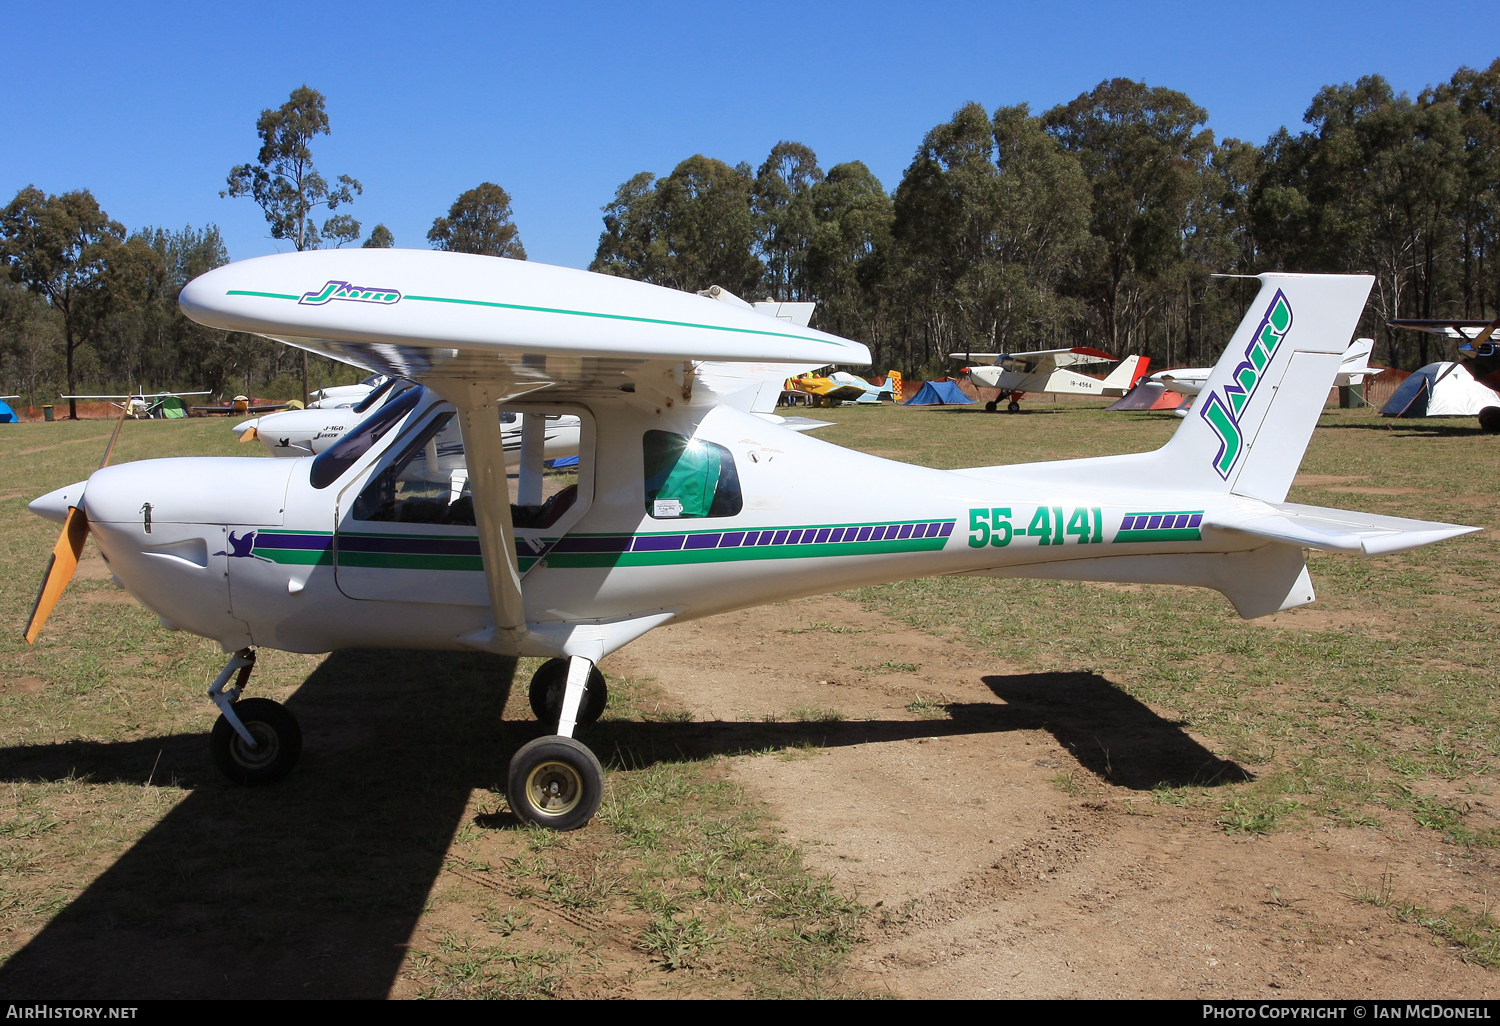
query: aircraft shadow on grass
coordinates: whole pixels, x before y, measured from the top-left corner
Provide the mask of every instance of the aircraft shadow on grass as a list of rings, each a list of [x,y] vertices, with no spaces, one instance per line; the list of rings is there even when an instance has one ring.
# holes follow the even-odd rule
[[[222,783],[208,756],[207,734],[183,734],[119,743],[76,742],[0,749],[0,781],[87,779],[92,783],[171,784],[191,792],[0,969],[0,995],[7,997],[384,997],[393,986],[414,930],[475,787],[502,790],[510,754],[544,728],[532,720],[504,722],[501,715],[513,683],[514,661],[485,655],[357,650],[333,653],[287,702],[306,732],[303,761],[288,780],[265,788],[242,789]],[[1050,673],[983,678],[1003,703],[953,703],[947,720],[798,722],[600,722],[584,732],[588,743],[612,764],[630,767],[811,743],[825,747],[1046,728],[1073,753],[1083,767],[1123,787],[1247,780],[1243,769],[1215,757],[1181,730],[1095,674]],[[510,814],[477,816],[479,827],[510,826]]]

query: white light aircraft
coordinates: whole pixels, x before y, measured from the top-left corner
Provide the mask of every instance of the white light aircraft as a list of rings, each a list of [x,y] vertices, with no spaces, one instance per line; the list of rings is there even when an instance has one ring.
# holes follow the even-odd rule
[[[79,400],[106,401],[134,419],[161,417],[169,399],[191,396],[200,396],[213,394],[208,391],[174,392],[163,391],[155,394],[140,392],[128,394],[74,395],[62,395],[58,398],[65,400]]]
[[[1154,453],[946,471],[888,461],[780,428],[741,409],[748,388],[719,393],[698,375],[703,363],[868,364],[863,345],[682,292],[561,267],[444,252],[367,249],[280,254],[224,265],[189,283],[179,301],[190,318],[217,328],[256,333],[420,383],[379,407],[316,458],[164,458],[108,467],[32,502],[34,512],[65,522],[26,634],[32,640],[60,596],[90,531],[118,581],[169,626],[213,639],[232,655],[208,693],[221,713],[211,736],[216,763],[235,781],[273,781],[290,770],[302,747],[299,725],[277,702],[243,696],[258,646],[313,653],[351,646],[473,650],[549,658],[530,683],[533,709],[551,732],[516,751],[508,769],[507,798],[520,819],[555,829],[577,829],[593,816],[602,795],[602,768],[574,731],[599,716],[607,697],[596,662],[657,626],[803,595],[939,574],[1196,585],[1222,591],[1242,617],[1257,617],[1314,601],[1303,547],[1379,556],[1462,535],[1476,528],[1288,504],[1284,500],[1373,280],[1369,277],[1268,274],[1192,416]],[[540,477],[541,431],[524,429],[519,493],[510,502],[500,412],[577,415],[581,426],[577,482],[547,498]],[[458,436],[468,477],[457,494],[430,454]],[[850,478],[884,482],[851,495]]]
[[[1370,366],[1367,361],[1373,349],[1374,341],[1368,337],[1353,340],[1345,352],[1332,385],[1341,387],[1358,386],[1368,377],[1378,375],[1384,368]],[[1201,392],[1214,368],[1179,368],[1159,372],[1150,376],[1150,380],[1157,382],[1182,395],[1195,396]]]
[[[377,374],[368,376],[360,382],[350,385],[328,386],[312,391],[307,409],[332,409],[353,407],[364,401],[370,394],[388,383],[391,379],[386,375]]]
[[[965,366],[963,370],[976,385],[997,389],[1009,393],[1008,412],[1019,412],[1021,399],[1027,393],[1046,393],[1119,397],[1124,395],[1145,372],[1150,363],[1148,358],[1131,356],[1122,361],[1102,351],[1088,347],[1069,348],[1010,354],[984,353],[950,353],[951,358],[967,363],[975,358],[992,360],[990,365]],[[1102,362],[1118,362],[1118,366],[1105,378],[1098,378],[1070,369],[1078,366]],[[985,403],[986,411],[993,412],[998,408],[998,400]]]

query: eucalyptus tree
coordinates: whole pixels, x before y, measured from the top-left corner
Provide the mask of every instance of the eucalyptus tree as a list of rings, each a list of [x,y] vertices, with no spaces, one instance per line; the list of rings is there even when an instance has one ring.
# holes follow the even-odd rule
[[[1071,289],[1096,312],[1103,345],[1121,355],[1136,350],[1158,294],[1152,286],[1183,259],[1183,245],[1193,201],[1213,150],[1213,134],[1203,127],[1208,113],[1180,92],[1117,77],[1067,103],[1053,108],[1042,115],[1047,131],[1077,158],[1092,190],[1089,231],[1094,240],[1072,281]]]
[[[394,237],[385,224],[381,223],[375,226],[368,237],[362,244],[362,248],[392,248],[394,244]]]
[[[718,284],[747,299],[759,296],[764,268],[754,250],[756,235],[751,203],[754,180],[749,164],[734,166],[699,154],[682,161],[670,175],[659,179],[647,171],[639,173],[620,186],[613,201],[603,208],[605,227],[589,269],[691,291]]]
[[[69,394],[77,393],[76,358],[79,348],[93,341],[112,304],[109,274],[111,258],[124,242],[124,227],[107,216],[89,191],[81,190],[50,196],[33,186],[26,186],[0,213],[0,242],[10,278],[40,296],[62,317],[66,383]],[[77,420],[76,401],[69,399],[69,418]]]
[[[494,183],[485,182],[461,194],[449,209],[447,216],[436,218],[427,237],[434,249],[524,260],[526,255],[520,239],[518,227],[512,222],[512,200],[507,191]]]
[[[757,172],[752,192],[758,247],[765,266],[765,285],[772,298],[795,301],[807,300],[808,296],[805,262],[814,224],[810,193],[825,178],[813,150],[802,143],[782,141],[777,143]]]
[[[311,150],[312,140],[331,131],[323,94],[304,85],[295,89],[281,107],[262,111],[255,128],[263,143],[254,162],[233,166],[221,197],[252,197],[261,208],[273,239],[290,241],[297,251],[319,249],[326,240],[341,246],[358,238],[362,227],[351,215],[331,213],[363,192],[360,182],[348,175],[339,175],[332,186],[315,167]],[[304,349],[301,358],[303,402],[308,400],[308,357]],[[321,206],[331,214],[319,227],[313,215]]]
[[[1500,153],[1500,58],[1481,71],[1462,66],[1449,81],[1433,90],[1431,100],[1454,103],[1460,116],[1459,129],[1463,135],[1461,183],[1451,211],[1458,256],[1457,285],[1462,317],[1492,316],[1500,307],[1500,277],[1495,264],[1500,255]]]
[[[891,227],[894,216],[892,200],[874,174],[860,161],[837,164],[806,192],[812,225],[805,255],[806,297],[817,301],[815,326],[869,344],[877,361],[889,362],[900,357],[896,351],[881,283],[886,274],[881,261],[891,250]]]
[[[312,162],[311,141],[331,131],[323,94],[304,85],[294,90],[282,107],[262,110],[255,129],[263,143],[254,162],[237,165],[231,169],[221,197],[251,197],[261,207],[273,239],[290,241],[298,251],[320,248],[325,240],[341,245],[358,238],[361,225],[348,214],[331,215],[319,226],[313,216],[320,206],[331,213],[363,192],[360,182],[347,175],[339,175],[331,186]]]
[[[919,320],[912,325],[920,339],[923,361],[941,361],[947,351],[1018,348],[1061,335],[1070,305],[1058,295],[1058,283],[1086,243],[1090,193],[1076,158],[1050,137],[1025,105],[999,108],[992,117],[979,104],[967,104],[951,120],[930,130],[895,194],[892,231],[896,256],[886,262],[888,288],[899,281],[915,298]]]

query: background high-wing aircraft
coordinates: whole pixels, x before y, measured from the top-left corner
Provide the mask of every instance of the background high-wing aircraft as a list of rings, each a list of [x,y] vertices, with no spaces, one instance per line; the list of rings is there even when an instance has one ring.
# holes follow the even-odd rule
[[[1359,338],[1351,342],[1342,359],[1333,385],[1344,387],[1361,385],[1365,380],[1379,374],[1385,368],[1369,366],[1368,359],[1372,352],[1374,343],[1371,338]],[[1156,382],[1177,393],[1188,396],[1196,396],[1203,388],[1214,368],[1204,367],[1200,368],[1179,368],[1161,371],[1151,375],[1149,380]]]
[[[368,376],[360,382],[355,384],[325,387],[312,391],[307,409],[331,409],[352,407],[359,404],[373,392],[391,380],[387,375],[376,374]]]
[[[269,783],[293,769],[303,741],[297,721],[276,701],[243,697],[259,646],[311,653],[347,647],[451,649],[546,657],[529,690],[543,732],[511,757],[505,794],[519,819],[558,830],[587,824],[603,797],[603,768],[574,731],[600,716],[608,696],[596,662],[659,625],[826,591],[941,574],[1195,585],[1221,591],[1245,618],[1313,602],[1303,547],[1383,556],[1476,530],[1284,502],[1372,277],[1268,274],[1191,416],[1160,451],[1111,457],[949,470],[907,465],[831,445],[755,416],[762,383],[736,366],[868,364],[865,346],[734,306],[630,280],[527,262],[434,251],[360,249],[280,254],[219,267],[188,284],[179,301],[188,316],[212,327],[257,333],[419,384],[381,403],[316,458],[168,458],[112,466],[33,501],[32,510],[64,524],[25,635],[31,642],[61,595],[90,533],[118,581],[169,626],[212,639],[232,654],[208,694],[220,711],[210,742],[219,769],[239,783]],[[579,461],[575,474],[543,476],[544,418],[556,413],[580,419]],[[502,412],[522,415],[522,454],[514,491],[507,473]],[[880,479],[851,506],[850,477]]]
[[[139,392],[131,394],[85,395],[61,395],[59,399],[106,401],[132,418],[173,419],[186,416],[186,410],[180,398],[184,396],[211,395],[210,391],[174,392],[163,391],[153,394]]]
[[[1020,400],[1026,393],[1046,393],[1122,397],[1146,371],[1150,362],[1148,358],[1131,356],[1122,361],[1102,351],[1088,347],[1069,348],[1010,354],[986,353],[951,353],[950,357],[966,364],[962,372],[976,385],[998,389],[1010,393],[1007,410],[1012,413],[1020,411]],[[1118,362],[1118,366],[1105,378],[1096,378],[1071,368],[1102,362]],[[985,405],[986,411],[995,412],[999,401],[989,401]],[[988,365],[967,365],[975,359],[993,361]]]

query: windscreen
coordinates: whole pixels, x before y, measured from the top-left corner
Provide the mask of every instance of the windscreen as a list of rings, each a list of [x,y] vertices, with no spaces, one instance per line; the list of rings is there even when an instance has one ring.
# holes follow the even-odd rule
[[[418,405],[425,393],[425,388],[416,385],[385,404],[358,424],[329,448],[314,458],[310,475],[310,482],[314,488],[322,489],[335,481],[376,443]]]

